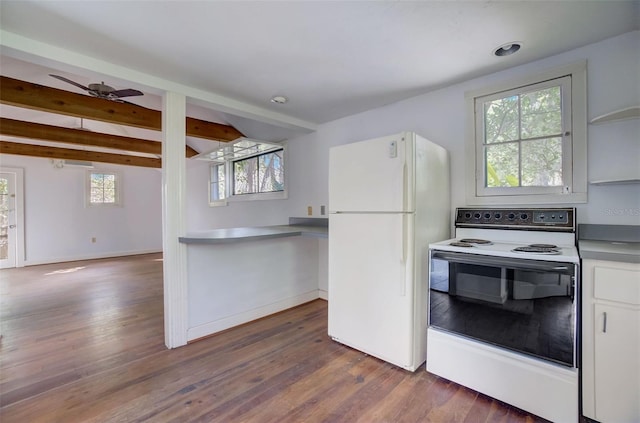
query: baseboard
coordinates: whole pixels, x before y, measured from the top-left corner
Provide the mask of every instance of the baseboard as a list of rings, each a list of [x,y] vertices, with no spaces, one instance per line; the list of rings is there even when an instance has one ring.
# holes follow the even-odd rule
[[[137,255],[157,253],[162,253],[162,250],[152,249],[154,250],[148,250],[130,251],[106,253],[95,254],[72,257],[55,258],[42,260],[26,260],[23,262],[24,266],[29,266],[70,262],[88,260],[101,259],[119,257]]]
[[[208,336],[239,325],[300,305],[319,298],[319,290],[315,290],[302,294],[256,308],[249,310],[217,320],[193,327],[187,330],[187,340],[191,341]]]
[[[328,300],[328,291],[320,289],[318,290],[319,298],[320,298],[324,300]]]

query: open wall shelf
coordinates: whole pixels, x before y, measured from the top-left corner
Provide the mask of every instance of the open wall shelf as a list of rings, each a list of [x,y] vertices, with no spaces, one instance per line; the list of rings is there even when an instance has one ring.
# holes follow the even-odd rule
[[[640,118],[640,106],[634,106],[630,107],[611,112],[597,117],[591,120],[590,124],[597,124],[609,122],[629,119]]]
[[[598,180],[590,181],[589,184],[594,185],[613,185],[632,184],[636,184],[640,183],[640,178],[621,178],[619,179],[614,179]]]

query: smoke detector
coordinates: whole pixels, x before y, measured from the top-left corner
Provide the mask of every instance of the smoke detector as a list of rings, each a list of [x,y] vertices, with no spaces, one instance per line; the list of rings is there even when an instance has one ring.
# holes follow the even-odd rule
[[[288,102],[288,100],[286,97],[282,96],[273,96],[270,101],[273,103],[280,104],[284,104]]]

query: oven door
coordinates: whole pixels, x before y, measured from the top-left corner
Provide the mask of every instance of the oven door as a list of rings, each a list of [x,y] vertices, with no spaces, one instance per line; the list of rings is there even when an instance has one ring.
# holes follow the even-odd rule
[[[572,367],[576,367],[576,315],[577,311],[576,280],[578,264],[568,263],[431,250],[429,314],[429,326],[454,334]]]

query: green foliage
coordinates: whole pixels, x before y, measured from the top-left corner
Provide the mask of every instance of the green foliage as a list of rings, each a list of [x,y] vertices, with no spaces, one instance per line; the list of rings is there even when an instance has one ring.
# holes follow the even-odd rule
[[[484,103],[484,141],[486,177],[486,187],[545,186],[558,186],[562,184],[562,137],[561,88],[557,86],[492,100]]]

